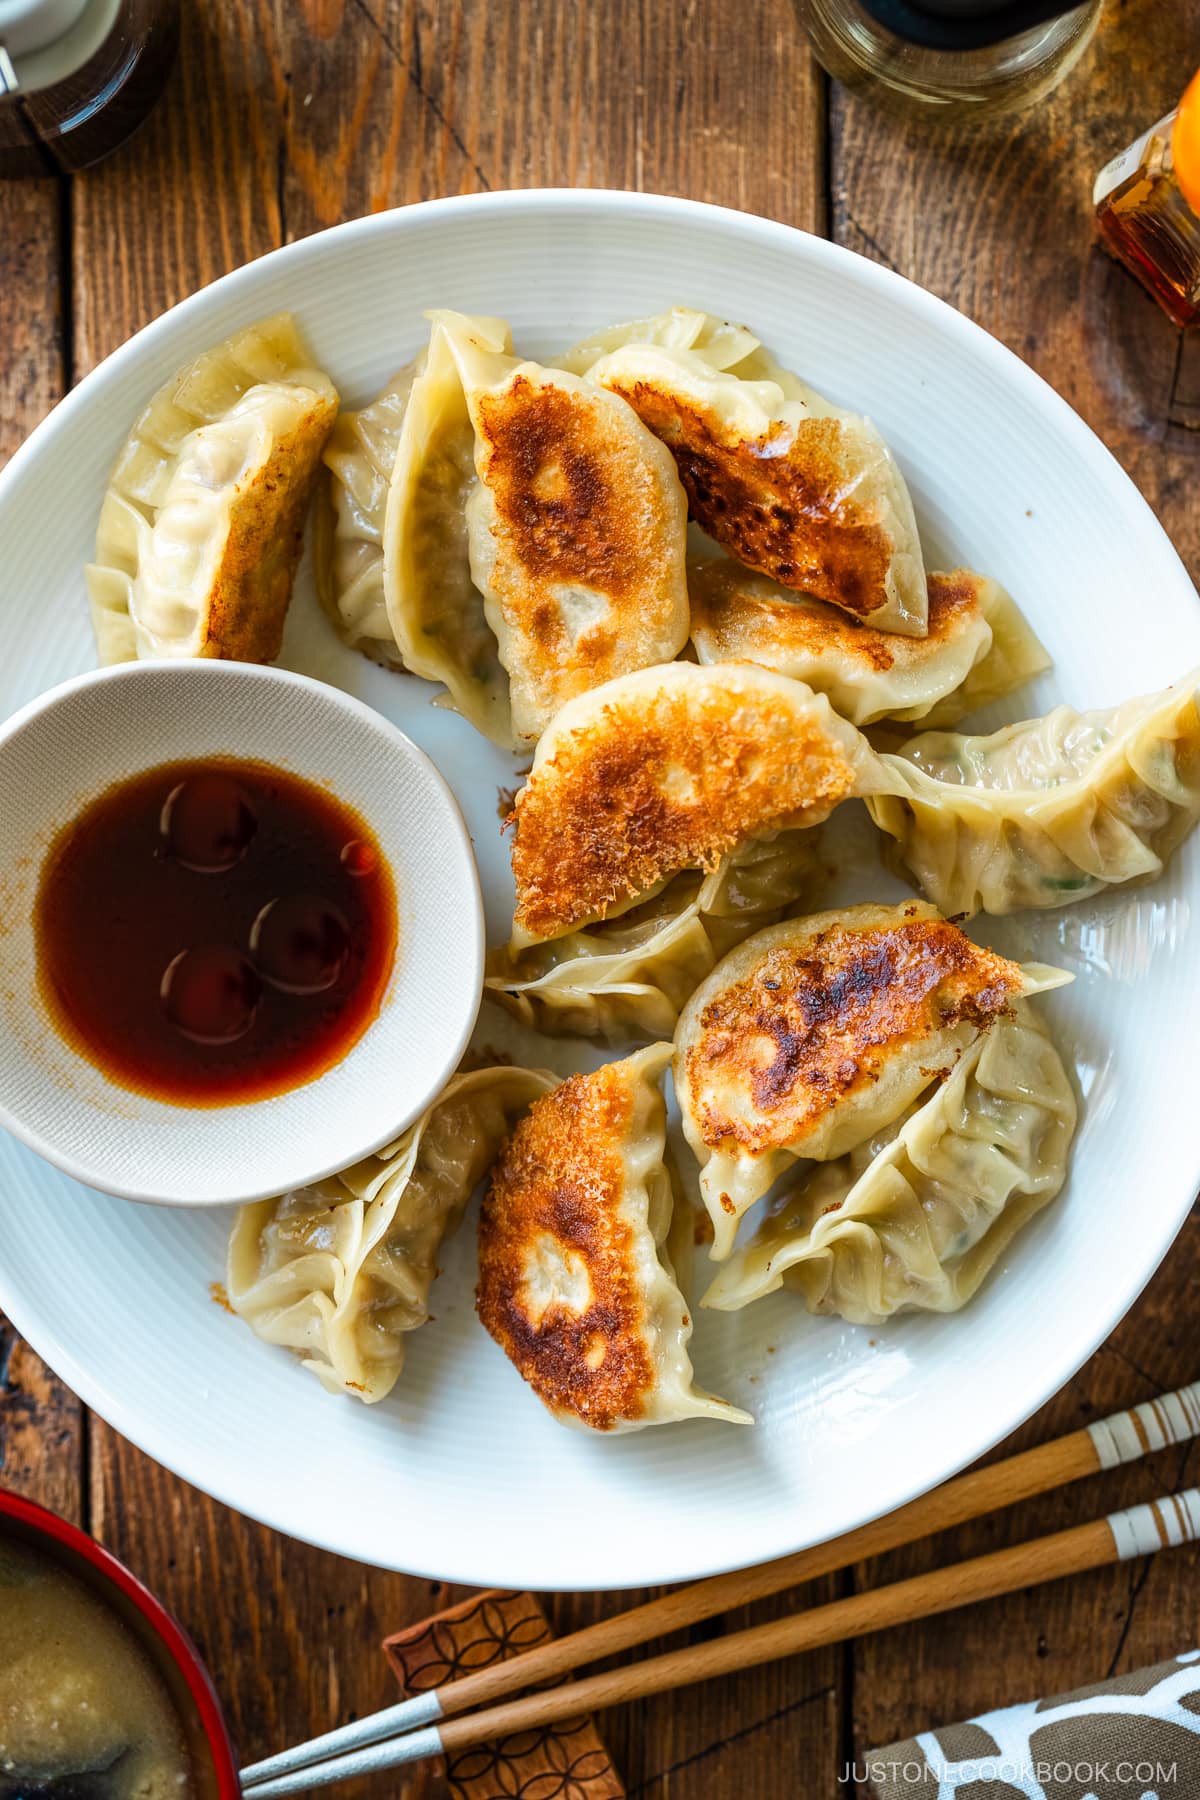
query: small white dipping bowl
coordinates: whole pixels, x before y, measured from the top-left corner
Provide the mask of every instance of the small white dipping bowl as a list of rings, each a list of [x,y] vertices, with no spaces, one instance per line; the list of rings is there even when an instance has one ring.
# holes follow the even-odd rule
[[[128,664],[83,675],[48,692],[0,726],[0,1124],[75,1179],[124,1198],[184,1207],[239,1202],[285,1192],[349,1165],[397,1136],[435,1097],[461,1057],[481,1002],[483,906],[470,839],[452,793],[426,755],[389,722],[343,692],[281,669],[215,661]],[[370,824],[395,879],[398,938],[395,964],[378,1015],[343,1059],[314,1080],[273,1098],[201,1107],[167,1103],[116,1084],[61,1037],[40,994],[33,914],[43,858],[57,832],[111,784],[163,763],[218,756],[264,761],[327,787]]]

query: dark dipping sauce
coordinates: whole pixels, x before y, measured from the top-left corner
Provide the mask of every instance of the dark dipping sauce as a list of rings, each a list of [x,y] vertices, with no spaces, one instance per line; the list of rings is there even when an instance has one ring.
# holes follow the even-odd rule
[[[34,924],[42,994],[62,1035],[117,1083],[159,1099],[195,1107],[247,1102],[279,1094],[316,1078],[343,1058],[377,1014],[396,956],[396,903],[391,873],[368,826],[358,814],[320,786],[266,763],[225,758],[162,765],[109,787],[56,836],[43,862]]]

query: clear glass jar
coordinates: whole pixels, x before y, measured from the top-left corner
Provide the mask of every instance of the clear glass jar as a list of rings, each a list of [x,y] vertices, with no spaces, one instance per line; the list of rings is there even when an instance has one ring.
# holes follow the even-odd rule
[[[971,43],[968,29],[959,48],[936,48],[901,35],[882,22],[865,0],[793,0],[816,57],[831,76],[890,110],[953,122],[1007,114],[1033,105],[1059,83],[1087,48],[1100,17],[1103,0],[1086,0],[1055,17],[1045,18],[997,41]]]

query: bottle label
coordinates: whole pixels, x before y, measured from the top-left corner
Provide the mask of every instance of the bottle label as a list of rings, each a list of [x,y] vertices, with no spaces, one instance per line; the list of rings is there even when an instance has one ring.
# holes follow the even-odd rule
[[[1154,124],[1132,144],[1103,167],[1096,177],[1093,190],[1093,205],[1098,207],[1104,199],[1134,174],[1145,159],[1148,146],[1157,134],[1167,138],[1175,115],[1172,111]]]

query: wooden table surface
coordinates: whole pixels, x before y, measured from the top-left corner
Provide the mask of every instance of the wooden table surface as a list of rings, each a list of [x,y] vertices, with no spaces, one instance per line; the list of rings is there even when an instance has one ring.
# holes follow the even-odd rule
[[[163,101],[139,137],[108,163],[72,180],[0,184],[0,459],[77,378],[163,309],[239,263],[346,217],[443,194],[553,184],[652,189],[740,207],[826,235],[915,279],[982,323],[1046,376],[1110,445],[1160,515],[1194,574],[1200,574],[1200,340],[1178,333],[1094,245],[1089,196],[1094,169],[1172,104],[1200,56],[1200,0],[1111,0],[1094,48],[1054,99],[995,139],[893,123],[826,82],[810,61],[789,0],[499,0],[188,0],[181,57]],[[1119,1567],[613,1714],[601,1723],[632,1795],[774,1800],[841,1794],[839,1767],[867,1748],[975,1710],[1081,1684],[1195,1644],[1200,1556],[1195,1549]],[[83,1408],[0,1319],[0,1480],[82,1521],[165,1597],[205,1651],[247,1759],[386,1703],[393,1694],[379,1638],[458,1596],[431,1582],[369,1571],[251,1525],[164,1472]],[[1028,1444],[1200,1375],[1200,1215],[1195,1214],[1138,1306],[1079,1376],[1013,1440]],[[1068,1524],[1182,1481],[1189,1455],[1177,1452],[1113,1475],[1101,1493],[1076,1488],[821,1584],[820,1598]],[[627,1603],[629,1595],[554,1598],[555,1625],[568,1630]],[[441,1791],[428,1776],[342,1792],[412,1797]],[[1066,1282],[1063,1305],[1087,1304]]]

